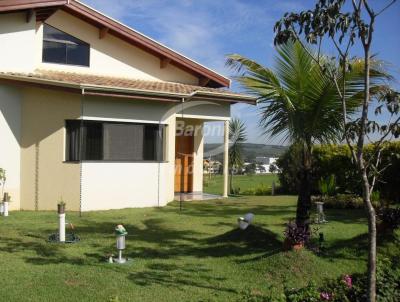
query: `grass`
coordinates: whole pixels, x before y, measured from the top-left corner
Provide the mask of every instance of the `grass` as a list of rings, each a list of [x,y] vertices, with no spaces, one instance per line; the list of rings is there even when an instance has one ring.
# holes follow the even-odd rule
[[[256,174],[252,175],[233,175],[233,183],[235,188],[240,188],[241,192],[251,189],[255,189],[260,186],[271,187],[274,180],[277,185],[278,183],[278,176],[275,174]],[[205,193],[213,194],[222,195],[223,181],[223,175],[211,175],[211,177],[208,175],[204,175],[204,184],[203,189]]]
[[[84,213],[81,218],[75,213],[67,213],[67,220],[75,225],[77,234],[81,237],[81,243],[70,245],[51,244],[46,242],[46,237],[57,229],[57,216],[55,212],[12,212],[8,218],[0,217],[0,296],[2,301],[107,301],[118,296],[119,301],[243,301],[242,294],[248,290],[267,293],[270,286],[279,291],[285,282],[291,286],[305,285],[311,279],[317,281],[327,277],[335,277],[345,273],[364,272],[366,265],[366,226],[363,211],[328,210],[327,215],[330,222],[322,227],[326,238],[327,250],[322,256],[307,250],[299,252],[282,252],[282,245],[284,224],[295,214],[295,197],[288,196],[260,197],[256,196],[213,201],[184,203],[183,211],[179,213],[179,204],[174,202],[163,208],[131,209]],[[115,250],[114,226],[122,222],[128,230],[126,255],[133,260],[127,265],[116,265],[105,263],[105,255]],[[255,212],[255,227],[243,232],[236,229],[236,217],[248,212]]]

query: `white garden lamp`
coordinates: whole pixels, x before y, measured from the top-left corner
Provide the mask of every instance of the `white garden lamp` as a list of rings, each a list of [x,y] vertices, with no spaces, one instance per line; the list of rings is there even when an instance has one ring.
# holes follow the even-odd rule
[[[65,220],[65,203],[62,201],[58,203],[57,207],[59,219],[59,242],[65,243],[66,238],[65,225],[66,225]]]
[[[11,201],[11,197],[8,193],[4,193],[3,202],[2,201],[3,207],[3,212],[2,212],[5,217],[9,216],[9,202]]]
[[[327,221],[325,220],[325,216],[323,207],[324,203],[322,202],[316,202],[317,212],[317,223],[326,223]]]
[[[254,214],[253,213],[249,213],[245,215],[243,216],[245,217],[239,217],[238,220],[238,224],[240,229],[243,230],[247,229],[247,228],[252,222],[254,218]]]
[[[116,258],[115,257],[114,262],[121,264],[125,263],[127,260],[127,259],[122,257],[122,252],[126,247],[125,240],[125,236],[128,234],[126,230],[123,225],[119,224],[120,225],[117,225],[115,229],[116,239],[116,247],[118,251],[118,258]]]

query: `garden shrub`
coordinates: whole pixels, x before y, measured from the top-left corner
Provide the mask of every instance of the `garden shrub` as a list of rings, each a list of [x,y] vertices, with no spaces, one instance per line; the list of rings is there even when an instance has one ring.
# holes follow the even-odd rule
[[[287,302],[286,295],[279,289],[275,287],[271,286],[266,289],[268,294],[264,294],[257,290],[251,289],[247,289],[241,292],[240,298],[235,301],[240,302]]]
[[[252,290],[245,290],[238,301],[245,302],[322,302],[326,301],[335,302],[367,302],[366,290],[367,286],[367,279],[366,274],[357,274],[353,276],[347,275],[334,279],[329,279],[324,281],[319,285],[314,282],[310,282],[307,286],[298,288],[290,288],[285,286],[283,294],[273,288],[268,289],[268,295],[265,295],[258,291]],[[386,258],[378,259],[377,266],[377,302],[396,302],[400,301],[400,260],[394,257],[392,259]]]
[[[271,195],[271,187],[269,187],[263,184],[261,184],[254,188],[250,188],[240,192],[243,195],[253,195],[260,196]],[[277,188],[276,191],[277,193]]]
[[[234,187],[233,190],[234,191],[230,193],[233,193],[235,195],[240,195],[241,191],[240,187]]]
[[[251,188],[247,189],[241,192],[243,195],[255,195],[255,188]]]
[[[389,259],[385,258],[378,261],[377,278],[377,302],[393,302],[400,301],[400,262],[398,258]]]
[[[277,159],[276,163],[280,171],[278,174],[279,182],[282,188],[286,193],[293,194],[297,194],[300,182],[299,175],[300,165],[302,160],[301,153],[301,149],[296,145],[291,145],[288,150],[284,153]]]
[[[318,186],[318,182],[322,179],[330,178],[331,174],[335,176],[337,193],[348,193],[361,195],[361,183],[355,166],[352,161],[350,151],[348,147],[344,145],[322,145],[316,146],[313,150],[313,169],[312,173],[314,194],[319,194]],[[396,202],[400,202],[400,172],[400,141],[392,142],[386,144],[381,157],[381,167],[387,167],[381,176],[380,181],[376,183],[375,189],[380,193],[378,197]],[[299,170],[301,166],[301,149],[297,146],[293,144],[277,161],[277,165],[281,171],[278,175],[281,186],[285,193],[297,194],[299,186]],[[366,158],[370,158],[375,155],[373,145],[367,145],[365,149]]]
[[[324,208],[331,209],[360,209],[364,208],[363,198],[353,194],[338,194],[335,196],[327,196],[322,198],[318,197],[314,197],[311,199],[315,202],[319,201],[323,201],[324,203]]]
[[[393,230],[399,227],[400,227],[400,208],[382,208],[378,213],[378,215],[379,223],[384,226],[384,228],[388,229]]]
[[[266,195],[270,195],[271,193],[271,188],[270,188],[265,185],[261,184],[262,185],[257,186],[255,190],[255,195],[260,196]]]
[[[324,301],[339,302],[367,302],[366,290],[367,286],[367,278],[365,274],[359,274],[354,276],[346,275],[336,279],[332,279],[322,282],[321,286],[317,286],[314,282],[305,287],[294,289],[285,289],[285,301],[290,302],[312,302],[316,301],[320,302]],[[377,268],[377,302],[396,302],[400,301],[400,264],[397,258],[390,259],[386,258],[378,260]],[[272,299],[268,301],[283,301]]]
[[[312,302],[316,302],[321,301],[320,296],[321,294],[318,288],[314,282],[310,282],[306,287],[296,289],[292,288],[291,289],[285,288],[285,292],[286,300],[288,302],[303,302],[307,301]]]

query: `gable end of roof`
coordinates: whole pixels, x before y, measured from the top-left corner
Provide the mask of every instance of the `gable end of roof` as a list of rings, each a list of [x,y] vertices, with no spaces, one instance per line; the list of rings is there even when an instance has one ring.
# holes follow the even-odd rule
[[[230,87],[230,80],[226,77],[198,63],[146,36],[90,7],[76,0],[0,0],[0,12],[6,12],[37,9],[37,10],[49,7],[56,9],[61,9],[74,16],[81,19],[98,28],[100,31],[106,29],[107,32],[157,57],[161,60],[166,60],[175,66],[185,71],[194,75],[199,78],[199,85],[215,88],[226,87]]]

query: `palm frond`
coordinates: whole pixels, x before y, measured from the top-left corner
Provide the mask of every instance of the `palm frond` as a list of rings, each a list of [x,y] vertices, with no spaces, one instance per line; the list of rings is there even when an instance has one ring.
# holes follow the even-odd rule
[[[230,166],[241,166],[243,162],[242,157],[242,151],[241,144],[245,142],[247,139],[246,129],[245,125],[241,120],[237,118],[233,118],[230,122],[229,127],[229,138],[231,145],[229,151],[229,160]]]
[[[343,128],[343,121],[342,102],[334,83],[321,69],[311,57],[312,49],[305,49],[299,42],[289,42],[277,48],[277,55],[273,70],[263,66],[254,61],[236,54],[228,57],[227,64],[239,73],[237,80],[243,87],[246,92],[256,96],[261,113],[260,123],[265,133],[271,137],[280,137],[284,140],[288,140],[292,142],[312,142],[327,143],[336,142],[342,138]],[[347,105],[347,114],[352,115],[359,109],[363,93],[364,81],[363,60],[356,59],[351,62],[350,71],[345,74]],[[380,61],[374,60],[371,66],[371,92],[377,92],[384,81],[388,81],[392,78],[386,71],[385,64]],[[338,77],[340,86],[343,76],[338,71]]]

